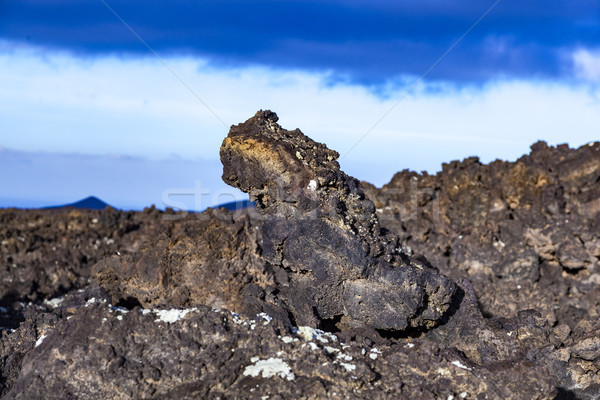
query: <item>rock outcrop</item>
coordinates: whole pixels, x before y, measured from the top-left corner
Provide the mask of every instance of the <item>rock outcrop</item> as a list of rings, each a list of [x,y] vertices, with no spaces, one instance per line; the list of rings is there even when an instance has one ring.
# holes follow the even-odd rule
[[[600,228],[600,142],[574,149],[537,144],[517,162],[480,163],[476,158],[451,163],[435,176],[402,171],[381,190],[341,173],[334,152],[295,131],[279,128],[274,113],[260,112],[245,123],[233,127],[223,145],[224,179],[250,193],[258,207],[233,214],[223,209],[187,215],[150,209],[142,212],[67,210],[0,210],[0,294],[0,397],[9,399],[252,398],[360,398],[439,399],[598,400],[600,396],[600,281],[598,243]]]
[[[112,399],[148,398],[156,399],[233,398],[263,399],[268,398],[347,399],[398,398],[402,399],[471,398],[496,399],[549,399],[555,383],[545,368],[533,368],[523,361],[513,369],[499,367],[492,371],[472,363],[460,352],[442,347],[430,340],[413,339],[394,345],[384,341],[377,343],[365,339],[346,342],[336,335],[306,327],[292,330],[264,313],[251,318],[202,306],[180,309],[123,309],[110,304],[109,297],[97,289],[67,296],[48,313],[36,312],[37,318],[29,318],[18,331],[26,349],[6,399],[63,399],[67,398]]]
[[[484,165],[476,157],[444,164],[442,172],[434,175],[403,171],[396,174],[390,182],[379,190],[367,184],[367,193],[375,202],[382,225],[399,235],[404,245],[417,253],[424,254],[443,272],[454,279],[468,278],[473,284],[483,311],[485,315],[509,318],[521,309],[530,308],[538,310],[550,324],[563,323],[573,329],[582,318],[597,319],[599,314],[600,294],[597,289],[600,268],[600,143],[591,143],[578,149],[570,149],[565,145],[550,148],[543,141],[532,145],[532,151],[515,162],[497,161]]]
[[[199,216],[194,216],[167,224],[162,232],[158,232],[153,240],[141,246],[137,252],[113,254],[97,263],[92,270],[93,280],[110,294],[112,303],[131,307],[137,305],[147,308],[160,306],[179,307],[188,307],[202,304],[219,309],[224,308],[236,312],[245,312],[245,293],[249,287],[264,288],[274,283],[272,272],[267,269],[260,255],[261,233],[252,225],[249,217],[236,218],[224,209],[207,211]]]
[[[250,194],[250,199],[256,201],[258,210],[265,218],[263,225],[263,258],[277,270],[279,298],[300,325],[318,326],[324,320],[338,322],[339,328],[362,327],[393,331],[434,326],[448,309],[455,291],[455,283],[428,266],[414,263],[403,253],[397,235],[383,232],[379,225],[373,203],[366,198],[361,183],[341,171],[337,159],[339,155],[322,144],[313,141],[298,130],[288,131],[277,124],[278,116],[270,111],[259,111],[255,116],[242,124],[232,127],[221,148],[221,158],[224,168],[223,178],[225,182]]]

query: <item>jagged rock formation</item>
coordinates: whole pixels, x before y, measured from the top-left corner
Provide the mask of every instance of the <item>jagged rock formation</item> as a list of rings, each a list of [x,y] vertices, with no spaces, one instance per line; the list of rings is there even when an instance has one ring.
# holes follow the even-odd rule
[[[88,285],[91,267],[101,259],[118,251],[125,253],[136,252],[141,243],[151,238],[161,220],[156,208],[150,208],[143,212],[122,212],[111,208],[101,211],[80,210],[74,209],[33,210],[1,210],[0,215],[0,258],[4,268],[0,268],[0,306],[8,307],[13,301],[41,301],[64,293],[72,289],[82,288]]]
[[[224,168],[223,178],[225,182],[250,194],[250,199],[257,202],[258,211],[266,217],[263,226],[263,257],[277,270],[280,298],[299,324],[316,326],[323,320],[339,321],[340,327],[358,327],[365,326],[377,329],[401,331],[409,327],[433,327],[448,309],[455,290],[454,283],[427,266],[412,263],[403,253],[397,235],[383,233],[379,226],[373,203],[366,198],[359,182],[341,171],[336,160],[339,155],[322,144],[313,141],[298,130],[288,131],[277,125],[277,115],[270,111],[259,111],[255,116],[242,124],[232,127],[221,148],[221,158]]]
[[[134,253],[113,254],[94,265],[92,273],[94,281],[110,293],[112,304],[135,305],[150,308],[159,306],[188,307],[201,304],[220,309],[224,308],[236,312],[245,311],[245,294],[248,287],[265,287],[273,284],[273,277],[260,256],[260,235],[248,217],[234,219],[226,210],[209,210],[202,215],[176,221]]]
[[[384,341],[377,343],[367,340],[344,342],[335,335],[305,327],[292,331],[278,321],[264,314],[250,318],[201,306],[185,309],[123,309],[110,304],[108,295],[96,289],[70,295],[56,302],[50,312],[27,320],[19,330],[20,338],[28,350],[22,358],[22,365],[5,399],[54,399],[75,398],[108,399],[148,398],[157,399],[234,398],[260,399],[267,397],[320,399],[375,398],[427,399],[443,398],[526,399],[548,399],[554,384],[546,369],[531,368],[524,363],[515,371],[499,368],[492,372],[471,362],[457,351],[442,348],[433,341],[417,339],[393,346]]]
[[[252,209],[233,214],[221,209],[186,216],[149,209],[143,212],[67,210],[0,210],[1,301],[0,306],[0,397],[9,399],[248,398],[334,398],[599,400],[600,394],[600,286],[597,245],[600,229],[600,142],[576,149],[535,144],[530,154],[513,163],[497,161],[484,166],[474,158],[446,165],[436,177],[402,171],[383,189],[359,184],[339,171],[334,152],[295,131],[287,132],[276,125],[273,114],[262,112],[244,124],[236,126],[224,144],[225,178],[248,191],[257,199],[259,215]],[[367,296],[412,282],[422,289],[411,292],[426,308],[404,303],[409,297],[384,298],[399,309],[366,317],[352,297],[357,279]],[[429,285],[447,289],[452,299],[441,314],[430,313],[422,295]],[[411,253],[422,253],[451,280],[436,272],[425,259]],[[325,289],[337,281],[341,287],[328,293]],[[325,304],[322,299],[341,300],[336,304]],[[374,200],[378,219],[368,198]],[[380,230],[379,223],[395,234]],[[317,325],[331,332],[315,330]]]
[[[390,183],[379,190],[367,184],[367,192],[377,205],[381,224],[399,235],[404,245],[428,257],[442,272],[455,279],[468,278],[473,284],[485,315],[510,318],[519,310],[530,308],[538,310],[550,324],[563,323],[573,329],[581,319],[597,319],[600,312],[600,295],[598,291],[600,264],[600,143],[591,143],[573,151],[564,145],[553,148],[540,141],[532,146],[532,152],[515,162],[495,161],[485,166],[476,157],[444,164],[442,172],[432,175],[403,171],[396,174]]]

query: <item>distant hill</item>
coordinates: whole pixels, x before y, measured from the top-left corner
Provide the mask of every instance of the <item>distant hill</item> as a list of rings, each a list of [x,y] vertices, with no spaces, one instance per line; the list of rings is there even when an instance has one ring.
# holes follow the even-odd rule
[[[73,203],[63,205],[44,207],[44,209],[70,208],[83,209],[98,210],[102,210],[109,206],[114,208],[116,207],[111,206],[93,195]],[[221,208],[225,208],[230,211],[241,210],[247,208],[254,207],[255,203],[248,200],[242,200],[240,201],[235,201],[217,205],[210,207],[214,209]],[[188,212],[194,212],[193,210]]]
[[[85,209],[98,210],[103,210],[110,205],[101,200],[94,196],[90,196],[88,197],[73,203],[64,205],[45,207],[46,209],[67,208]]]
[[[222,204],[220,204],[210,208],[216,209],[221,208],[225,208],[230,211],[234,211],[253,207],[255,206],[255,203],[249,200],[243,200],[239,201],[235,201]]]

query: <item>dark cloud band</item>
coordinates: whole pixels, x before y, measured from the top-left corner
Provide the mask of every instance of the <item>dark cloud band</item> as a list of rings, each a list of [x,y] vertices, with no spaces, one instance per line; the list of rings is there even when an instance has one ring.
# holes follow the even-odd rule
[[[107,3],[154,49],[162,54],[191,54],[207,57],[215,63],[233,65],[262,64],[285,68],[330,69],[356,80],[371,83],[405,74],[420,75],[490,6],[487,1],[459,1],[451,3],[439,0],[394,2],[378,1],[320,2],[306,1],[252,1],[230,0],[194,2],[184,1],[161,2],[151,1],[112,0]],[[479,81],[502,76],[527,77],[560,77],[568,68],[565,54],[577,48],[590,48],[600,44],[600,3],[589,1],[552,2],[533,0],[525,2],[504,1],[431,73],[430,78],[460,81]],[[149,50],[99,1],[41,0],[0,1],[0,38],[89,54],[121,53],[144,54]]]

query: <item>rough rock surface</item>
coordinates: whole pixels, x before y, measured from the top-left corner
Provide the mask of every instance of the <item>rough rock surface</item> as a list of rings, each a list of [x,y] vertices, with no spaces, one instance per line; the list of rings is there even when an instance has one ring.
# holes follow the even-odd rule
[[[209,210],[197,218],[191,217],[171,223],[151,241],[141,246],[136,253],[114,254],[104,259],[93,267],[93,280],[110,292],[112,303],[132,306],[139,305],[148,308],[159,306],[186,307],[202,304],[237,312],[244,311],[244,288],[258,286],[263,288],[273,283],[273,277],[260,256],[261,237],[257,226],[252,226],[249,216],[234,219],[232,213],[222,210]]]
[[[0,210],[0,256],[3,264],[0,270],[0,306],[6,306],[15,300],[36,301],[62,294],[71,289],[87,286],[91,266],[104,257],[116,252],[135,252],[141,243],[147,240],[159,221],[157,209],[147,209],[144,213],[122,212],[109,208],[103,211],[90,211],[66,208],[53,210]]]
[[[220,209],[184,216],[150,209],[143,212],[48,210],[0,210],[1,299],[0,315],[0,396],[11,399],[256,398],[544,399],[600,399],[600,285],[597,248],[600,223],[600,142],[575,149],[537,144],[521,160],[483,165],[474,158],[448,164],[435,176],[403,171],[381,190],[358,182],[340,172],[333,152],[300,134],[276,127],[271,113],[262,113],[232,129],[230,148],[224,145],[225,178],[251,191],[260,208],[235,214]],[[365,288],[380,284],[383,292],[403,283],[373,271],[418,271],[400,276],[419,284],[425,275],[453,293],[442,318],[420,319],[410,306],[400,310],[407,322],[404,329],[354,313],[360,305],[342,300],[329,315],[306,283],[317,281],[319,291],[336,279],[342,286],[364,262]],[[242,151],[255,128],[254,148]],[[284,138],[260,134],[265,125]],[[252,160],[252,173],[235,165]],[[378,218],[374,217],[367,197],[374,201]],[[289,144],[300,139],[297,150],[290,151]],[[282,236],[287,237],[283,246],[275,245]],[[432,264],[453,281],[436,272]]]
[[[381,231],[373,203],[366,198],[359,182],[341,171],[336,160],[339,155],[322,144],[313,141],[298,130],[288,131],[277,125],[277,115],[270,111],[259,111],[254,117],[242,124],[232,127],[221,148],[221,158],[224,168],[223,178],[225,182],[248,193],[265,219],[263,226],[263,257],[277,271],[279,296],[298,324],[316,326],[324,320],[338,321],[338,327],[370,327],[376,329],[401,331],[409,327],[433,327],[448,309],[455,291],[454,283],[428,266],[413,263],[403,253],[397,236]]]
[[[528,308],[537,309],[550,324],[563,323],[573,330],[581,319],[597,319],[600,311],[600,177],[600,143],[592,143],[572,151],[565,146],[549,147],[542,141],[533,145],[531,153],[514,162],[496,161],[484,166],[476,157],[443,165],[443,171],[434,176],[406,171],[400,172],[380,190],[368,185],[368,194],[376,203],[382,225],[399,235],[403,244],[418,253],[423,254],[444,273],[455,279],[463,277],[472,281],[484,315],[510,317],[520,310]]]
[[[504,378],[502,370],[497,371],[495,380],[487,377],[490,372],[469,362],[459,353],[442,349],[435,342],[417,339],[393,346],[362,341],[343,342],[335,335],[307,327],[292,330],[264,314],[249,318],[203,306],[184,309],[125,309],[112,306],[106,297],[97,290],[64,299],[46,318],[52,322],[36,322],[43,327],[38,338],[29,338],[30,349],[23,358],[20,374],[5,398],[42,398],[53,399],[76,398],[154,398],[158,399],[231,398],[337,398],[474,398],[475,393],[485,393],[485,398],[540,398],[538,394],[552,391],[552,380],[544,376],[546,371],[522,366],[514,382]],[[514,396],[514,387],[528,396]],[[27,321],[30,330],[37,323]]]

